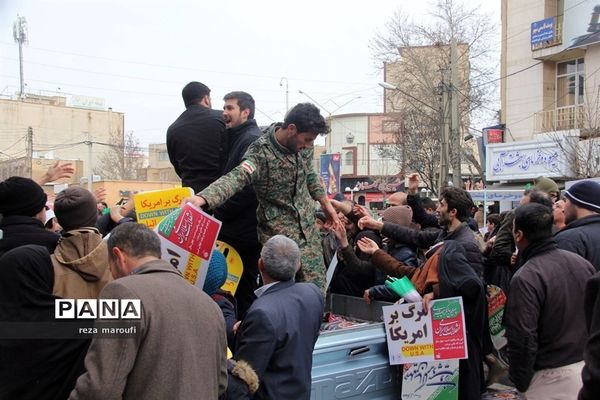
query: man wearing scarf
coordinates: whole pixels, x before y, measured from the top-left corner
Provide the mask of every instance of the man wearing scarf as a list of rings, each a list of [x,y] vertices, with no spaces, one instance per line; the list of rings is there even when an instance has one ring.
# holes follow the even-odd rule
[[[504,322],[508,342],[509,374],[519,392],[526,392],[527,400],[546,399],[575,399],[582,385],[581,376],[583,351],[587,336],[584,312],[584,291],[587,280],[595,273],[594,267],[585,259],[574,253],[559,249],[552,236],[552,209],[541,204],[531,203],[516,208],[513,235],[520,254],[520,267],[511,280],[509,296],[505,307]]]

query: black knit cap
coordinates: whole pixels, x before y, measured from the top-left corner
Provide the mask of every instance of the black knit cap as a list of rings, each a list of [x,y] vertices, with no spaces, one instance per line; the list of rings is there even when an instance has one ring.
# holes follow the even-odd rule
[[[85,189],[80,187],[69,187],[58,194],[54,202],[54,211],[59,223],[65,231],[86,227],[94,227],[97,219],[96,199],[92,193]]]
[[[577,206],[583,208],[599,213],[600,213],[600,183],[593,181],[584,181],[573,184],[568,190],[565,191],[564,196]]]
[[[39,184],[28,178],[13,176],[0,183],[0,214],[7,216],[26,216],[30,217],[34,216],[44,208],[47,200],[47,196]]]
[[[210,95],[210,89],[205,85],[199,82],[193,81],[185,86],[182,91],[182,96],[186,107],[196,103],[200,100],[204,98],[205,96]]]

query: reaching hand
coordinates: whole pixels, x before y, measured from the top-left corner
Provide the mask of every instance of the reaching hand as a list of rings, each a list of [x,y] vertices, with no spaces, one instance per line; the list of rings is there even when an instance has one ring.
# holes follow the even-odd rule
[[[383,227],[383,223],[375,220],[370,216],[363,216],[358,222],[358,227],[361,229],[366,229],[381,230]]]
[[[408,192],[411,194],[416,194],[418,190],[420,181],[419,179],[419,175],[416,173],[414,173],[409,176],[408,185]]]
[[[423,308],[426,313],[428,312],[429,308],[429,303],[434,299],[434,295],[433,292],[431,292],[424,295],[422,300],[423,304]]]
[[[344,248],[348,246],[349,244],[348,242],[346,230],[344,224],[340,222],[332,227],[331,226],[331,230],[335,235],[340,242],[340,245]]]
[[[96,198],[96,202],[100,202],[105,201],[106,197],[106,189],[104,188],[98,188],[93,191],[94,197]]]
[[[366,289],[363,294],[363,298],[367,304],[370,304],[371,302],[371,298],[369,289]]]
[[[369,210],[365,207],[361,205],[357,204],[353,207],[353,212],[360,217],[371,216],[371,214]]]
[[[366,237],[362,237],[362,238],[358,240],[357,244],[360,250],[365,253],[370,255],[374,254],[378,249],[379,251],[379,247],[376,242]]]
[[[195,196],[188,197],[184,199],[183,200],[181,204],[182,208],[186,203],[189,203],[199,208],[200,208],[206,205],[207,203],[205,199],[203,197],[195,195]]]
[[[75,173],[75,169],[72,163],[65,163],[61,165],[59,159],[53,166],[49,167],[45,174],[38,182],[41,186],[49,182],[52,182],[62,178],[69,178]]]

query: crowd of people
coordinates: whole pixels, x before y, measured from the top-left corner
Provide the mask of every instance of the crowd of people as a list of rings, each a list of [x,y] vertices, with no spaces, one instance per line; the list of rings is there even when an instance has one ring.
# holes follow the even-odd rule
[[[486,388],[506,375],[527,399],[594,399],[600,391],[600,246],[594,245],[594,233],[600,232],[600,184],[586,179],[561,192],[555,181],[541,177],[523,195],[520,205],[513,210],[484,215],[464,188],[447,187],[436,201],[419,196],[419,175],[410,175],[406,192],[393,193],[377,215],[339,194],[330,200],[314,168],[312,145],[317,136],[329,133],[326,122],[316,106],[306,102],[291,108],[282,121],[262,131],[254,120],[255,105],[251,94],[235,90],[224,97],[223,112],[213,111],[209,87],[192,81],[181,91],[186,109],[166,131],[169,157],[184,186],[192,187],[196,195],[183,200],[203,208],[223,222],[219,238],[237,250],[245,268],[235,295],[219,289],[227,276],[224,256],[213,256],[204,290],[189,284],[170,263],[161,259],[160,241],[155,232],[136,222],[132,201],[110,207],[101,195],[73,185],[50,201],[40,185],[74,173],[69,164],[54,165],[40,181],[14,176],[0,183],[0,398],[96,399],[310,399],[312,354],[323,318],[325,295],[332,293],[393,303],[401,299],[383,283],[387,277],[408,277],[427,305],[432,299],[462,296],[465,312],[468,358],[459,362],[459,399],[479,399]],[[142,313],[136,321],[96,321],[101,324],[133,324],[136,333],[115,338],[34,332],[64,322],[55,318],[56,299],[140,299]],[[492,343],[488,318],[488,285],[500,287],[507,297],[503,323],[508,344],[500,352]],[[327,268],[336,268],[330,283],[326,279]]]

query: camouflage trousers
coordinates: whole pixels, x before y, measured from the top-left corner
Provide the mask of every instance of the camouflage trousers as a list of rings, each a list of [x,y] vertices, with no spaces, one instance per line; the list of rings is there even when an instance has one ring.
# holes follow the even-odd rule
[[[326,268],[324,261],[320,240],[320,236],[318,234],[312,237],[307,241],[303,240],[298,243],[301,253],[301,267],[296,276],[296,282],[310,282],[318,286],[324,296],[325,296],[326,276]]]

